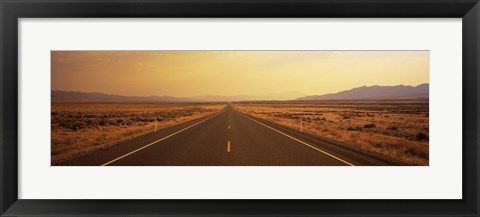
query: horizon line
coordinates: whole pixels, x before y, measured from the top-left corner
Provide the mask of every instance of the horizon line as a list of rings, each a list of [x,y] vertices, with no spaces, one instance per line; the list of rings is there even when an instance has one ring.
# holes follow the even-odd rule
[[[422,83],[415,85],[407,85],[403,84],[393,85],[369,85],[371,86],[366,85],[358,86],[348,89],[342,90],[337,92],[333,92],[320,94],[306,94],[296,91],[289,91],[272,93],[252,94],[240,94],[232,95],[210,94],[203,94],[187,96],[162,95],[127,95],[112,93],[96,91],[87,91],[69,90],[51,89],[50,93],[51,92],[56,91],[68,92],[72,92],[92,94],[98,93],[99,94],[112,95],[126,97],[165,97],[184,98],[188,98],[206,96],[232,97],[247,96],[257,96],[273,94],[286,93],[297,93],[301,94],[305,96],[316,96],[339,93],[345,91],[352,90],[356,88],[367,87],[377,87],[375,86],[383,87],[387,87],[406,86],[415,87],[426,84],[429,84],[429,82],[424,82],[426,83]],[[287,100],[282,100],[285,101],[289,101]]]

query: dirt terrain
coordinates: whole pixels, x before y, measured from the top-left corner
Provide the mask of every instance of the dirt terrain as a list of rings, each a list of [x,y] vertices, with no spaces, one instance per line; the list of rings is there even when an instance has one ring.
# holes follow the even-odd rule
[[[119,142],[133,138],[157,130],[192,120],[207,116],[221,111],[226,105],[221,103],[173,103],[151,104],[121,103],[84,103],[62,102],[53,102],[51,110],[51,164],[55,165],[92,152],[112,146]]]
[[[372,153],[403,162],[418,165],[429,165],[429,106],[428,101],[348,101],[312,102],[305,101],[303,102],[240,102],[233,105],[239,111],[295,129],[316,135],[362,151]]]

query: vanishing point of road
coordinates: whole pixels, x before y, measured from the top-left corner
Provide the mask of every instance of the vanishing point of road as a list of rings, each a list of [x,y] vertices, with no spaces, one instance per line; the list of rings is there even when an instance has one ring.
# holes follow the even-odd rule
[[[146,135],[122,142],[116,145],[66,163],[65,165],[92,166],[337,166],[390,165],[383,161],[331,143],[314,136],[305,134],[295,130],[267,121],[241,113],[228,104],[226,108],[220,112],[210,116],[166,128]]]

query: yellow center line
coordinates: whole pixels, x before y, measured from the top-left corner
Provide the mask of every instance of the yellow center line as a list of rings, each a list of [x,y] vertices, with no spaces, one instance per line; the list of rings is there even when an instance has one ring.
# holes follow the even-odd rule
[[[114,162],[126,157],[130,155],[146,148],[159,142],[171,137],[188,129],[193,127],[210,119],[217,116],[224,112],[221,112],[217,114],[213,116],[212,116],[194,124],[180,130],[167,136],[148,144],[142,147],[130,152],[112,160],[101,165],[102,166],[106,166]]]
[[[278,130],[267,125],[261,122],[247,116],[239,112],[239,114],[264,126],[285,136],[311,148],[322,153],[327,155],[348,165],[351,166],[355,166],[355,165],[334,155],[327,152],[323,150],[309,144],[291,136]]]
[[[229,124],[228,129],[230,129],[230,125]]]
[[[228,141],[227,146],[227,151],[229,154],[230,150],[230,141]]]

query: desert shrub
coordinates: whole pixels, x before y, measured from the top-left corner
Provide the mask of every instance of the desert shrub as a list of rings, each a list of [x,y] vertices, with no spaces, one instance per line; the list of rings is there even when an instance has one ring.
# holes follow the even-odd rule
[[[62,119],[57,122],[59,122],[58,126],[66,128],[71,128],[69,126],[69,122],[65,120]]]
[[[386,128],[389,130],[392,130],[397,131],[398,129],[399,128],[395,126],[391,126]]]
[[[405,149],[404,154],[407,155],[416,156],[422,158],[428,159],[428,151],[425,150],[418,147],[417,148],[413,147],[409,147]]]
[[[404,145],[394,144],[385,144],[385,146],[392,150],[397,150],[402,148],[403,146]]]
[[[98,121],[96,119],[92,118],[88,118],[83,121],[86,122],[86,123],[90,128],[90,126],[94,126],[98,125]]]
[[[74,122],[72,128],[72,130],[77,130],[82,129],[87,127],[87,123],[86,123],[82,121],[78,120]]]
[[[360,126],[356,126],[358,127],[348,127],[347,130],[350,131],[362,131],[362,127]]]
[[[104,118],[99,121],[99,125],[103,126],[107,126],[110,125],[110,121],[107,119]]]
[[[370,124],[366,124],[365,123],[364,128],[375,128],[376,126],[376,125],[372,123]]]
[[[64,140],[64,143],[67,145],[72,145],[76,144],[76,138],[68,138]]]
[[[420,132],[416,134],[416,139],[420,141],[425,140],[429,139],[428,138],[428,135],[422,132]]]

